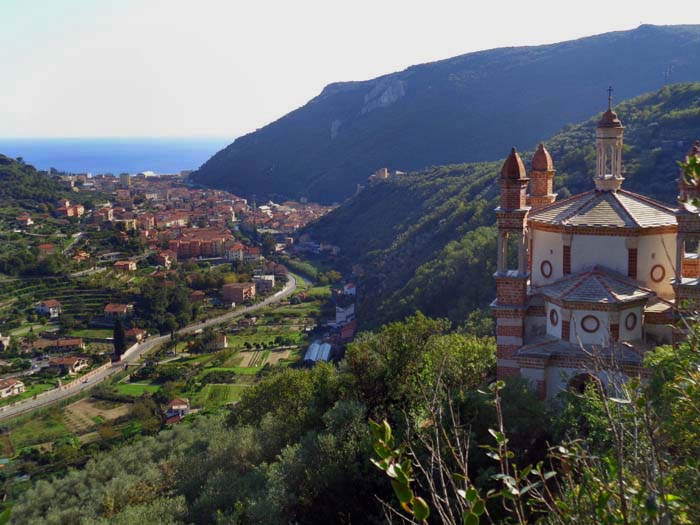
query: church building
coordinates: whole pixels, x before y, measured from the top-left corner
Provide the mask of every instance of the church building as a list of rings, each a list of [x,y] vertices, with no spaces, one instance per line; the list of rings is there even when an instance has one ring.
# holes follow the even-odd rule
[[[529,173],[518,153],[513,149],[502,167],[500,179],[500,205],[496,210],[498,229],[498,245],[496,281],[497,297],[492,306],[496,321],[498,378],[521,375],[528,379],[542,398],[551,398],[568,387],[579,387],[592,377],[593,361],[606,364],[595,377],[605,386],[615,380],[615,374],[640,375],[645,353],[656,346],[673,342],[678,333],[673,324],[678,305],[700,298],[700,261],[695,243],[695,253],[685,253],[700,236],[700,218],[695,214],[623,189],[622,158],[624,128],[609,99],[608,108],[597,125],[595,136],[597,160],[593,190],[559,201],[553,191],[554,163],[545,146],[540,144],[532,159]],[[694,196],[700,189],[686,184],[681,176],[680,197]],[[697,143],[689,155],[700,155],[700,147]]]

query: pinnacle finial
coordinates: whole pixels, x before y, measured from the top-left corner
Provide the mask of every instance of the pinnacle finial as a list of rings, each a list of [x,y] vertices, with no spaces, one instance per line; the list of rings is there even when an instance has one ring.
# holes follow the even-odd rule
[[[611,110],[612,108],[612,99],[613,87],[611,86],[609,86],[607,90],[608,92],[608,110]]]

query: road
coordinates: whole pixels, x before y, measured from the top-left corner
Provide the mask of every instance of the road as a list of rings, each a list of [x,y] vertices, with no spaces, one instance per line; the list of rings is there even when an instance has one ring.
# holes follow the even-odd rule
[[[136,364],[141,357],[162,344],[170,340],[169,334],[149,338],[141,344],[122,361],[94,375],[86,382],[79,382],[67,388],[51,390],[37,398],[29,398],[21,401],[11,406],[7,405],[0,407],[0,421],[40,408],[46,407],[80,393],[97,385],[123,369],[128,365]],[[176,334],[188,334],[200,329],[216,325],[258,310],[289,297],[295,291],[297,284],[296,278],[289,273],[287,282],[282,290],[254,305],[233,311],[202,322],[191,324],[177,331]]]

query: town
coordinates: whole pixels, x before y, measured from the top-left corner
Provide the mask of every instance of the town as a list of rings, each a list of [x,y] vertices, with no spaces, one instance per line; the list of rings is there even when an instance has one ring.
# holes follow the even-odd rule
[[[315,362],[339,360],[357,328],[355,316],[355,285],[329,266],[318,271],[302,258],[310,254],[326,253],[331,259],[337,247],[315,244],[298,231],[334,208],[307,202],[257,203],[224,191],[191,186],[186,173],[159,176],[148,172],[133,175],[39,174],[59,182],[67,197],[39,204],[39,212],[2,210],[3,235],[4,277],[0,283],[0,422],[46,407],[49,411],[36,419],[16,419],[2,437],[3,455],[10,456],[26,447],[49,446],[59,436],[74,436],[84,443],[132,434],[136,428],[175,423],[191,412],[216,409],[236,402],[244,390],[278,367],[312,366]],[[158,404],[145,421],[132,414],[145,402]],[[69,400],[66,407],[51,409],[51,405]]]

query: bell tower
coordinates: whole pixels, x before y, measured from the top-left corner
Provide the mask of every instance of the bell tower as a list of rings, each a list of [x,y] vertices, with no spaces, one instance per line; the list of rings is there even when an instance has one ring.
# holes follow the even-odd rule
[[[497,271],[494,275],[496,281],[497,297],[492,306],[496,320],[497,350],[497,376],[502,377],[519,374],[519,367],[512,356],[523,344],[529,275],[528,266],[526,227],[527,216],[530,209],[527,205],[527,192],[528,180],[524,163],[514,147],[503,165],[499,181],[500,189],[500,205],[496,210],[498,233]],[[509,247],[517,253],[509,255]]]
[[[608,87],[608,109],[603,115],[596,128],[596,152],[597,158],[596,175],[594,179],[597,191],[617,191],[621,186],[624,179],[622,175],[622,166],[623,126],[618,116],[612,109],[612,87]]]

